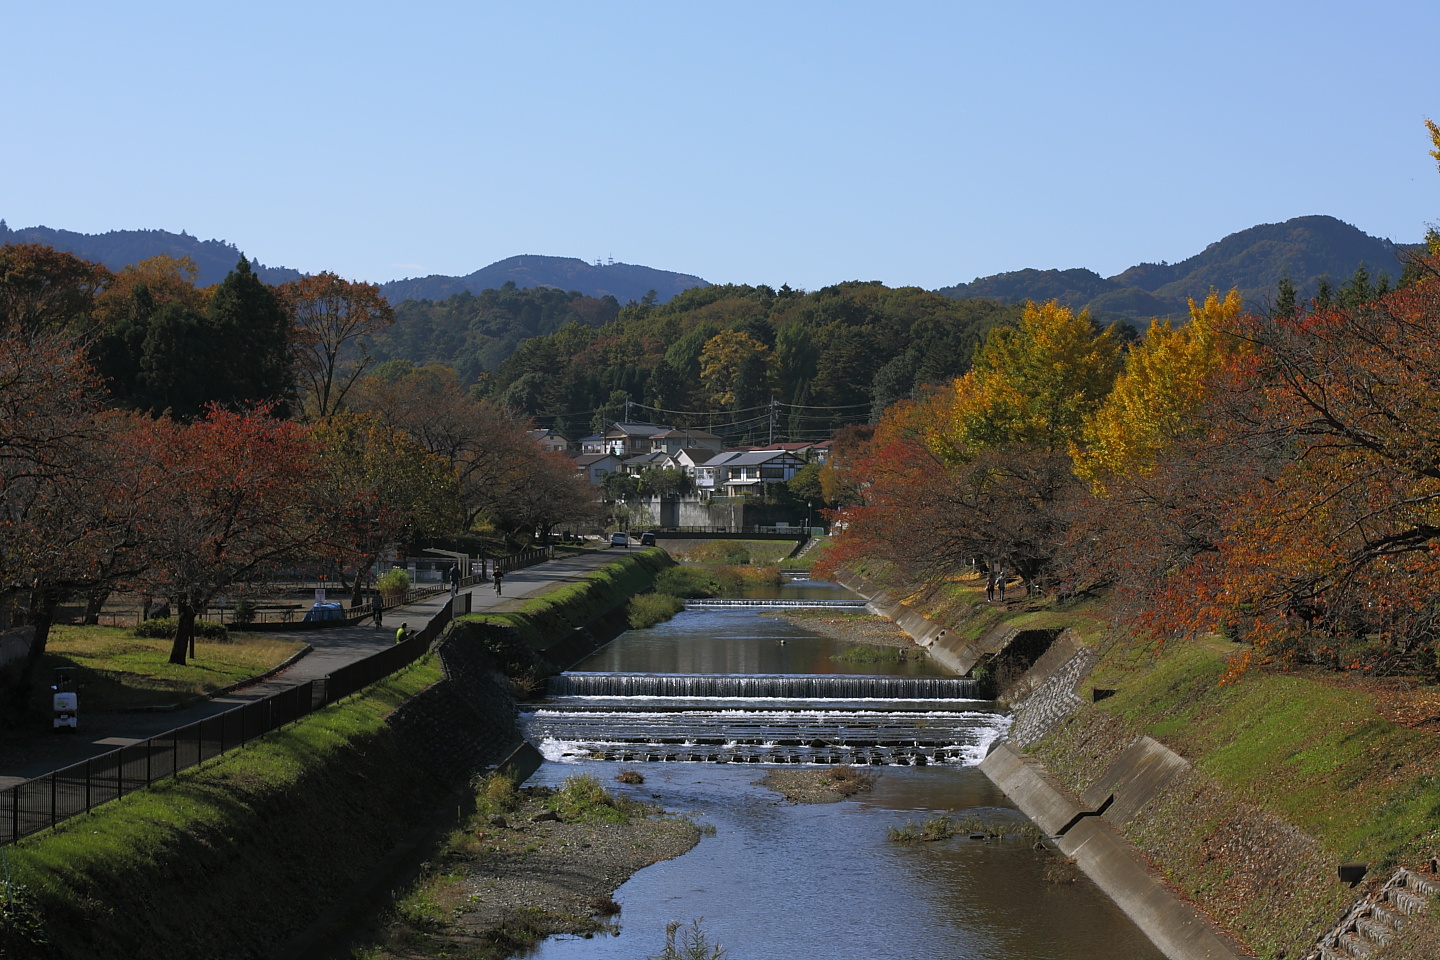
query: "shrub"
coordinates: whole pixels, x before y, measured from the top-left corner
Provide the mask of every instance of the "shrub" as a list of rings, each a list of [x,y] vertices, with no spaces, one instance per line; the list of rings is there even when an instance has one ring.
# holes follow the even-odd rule
[[[785,582],[778,567],[721,566],[714,569],[713,576],[719,584],[721,595],[736,596],[744,594],[749,588],[757,586],[780,586]]]
[[[749,549],[743,542],[730,540],[712,540],[695,545],[688,550],[685,556],[690,562],[741,565],[748,564],[751,558]]]
[[[503,773],[492,773],[480,780],[476,788],[476,803],[477,811],[482,814],[501,814],[514,811],[519,808],[521,799],[514,777]]]
[[[168,639],[174,637],[177,627],[177,621],[173,618],[157,618],[144,621],[131,631],[135,637]],[[221,642],[228,640],[228,629],[224,624],[213,621],[197,619],[194,625],[196,637]]]
[[[711,945],[701,925],[703,918],[698,918],[681,932],[681,923],[677,921],[667,924],[665,949],[659,954],[653,956],[648,960],[722,960],[726,955],[725,949],[719,943]]]
[[[656,577],[654,588],[656,592],[682,598],[708,598],[716,596],[719,591],[719,585],[714,578],[705,572],[691,567],[676,566],[664,570]]]
[[[240,623],[247,624],[253,622],[256,612],[257,606],[254,600],[248,598],[244,598],[236,601],[234,608],[234,619],[236,623]]]
[[[588,774],[580,774],[566,779],[561,788],[545,799],[544,805],[558,814],[566,821],[596,821],[616,823],[629,823],[632,817],[646,812],[644,806],[636,801],[611,795],[595,776]]]
[[[377,579],[376,586],[382,596],[387,597],[403,596],[410,589],[411,581],[407,571],[398,567],[393,567]]]
[[[684,602],[676,597],[660,593],[639,594],[628,600],[628,618],[631,628],[644,629],[669,619],[684,608]]]

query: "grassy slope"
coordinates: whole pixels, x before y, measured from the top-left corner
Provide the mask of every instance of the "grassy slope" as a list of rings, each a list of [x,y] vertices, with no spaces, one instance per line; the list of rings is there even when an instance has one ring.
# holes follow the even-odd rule
[[[4,938],[13,927],[0,926],[0,955],[74,958],[240,956],[269,950],[311,921],[328,900],[389,849],[417,815],[427,812],[435,799],[428,775],[409,757],[384,720],[401,703],[440,678],[438,664],[428,658],[360,694],[169,781],[112,802],[8,849],[9,865],[32,915],[41,917],[51,945],[48,952]]]
[[[612,610],[632,595],[649,588],[656,574],[674,563],[659,547],[616,556],[614,561],[572,583],[561,586],[543,595],[523,600],[516,611],[468,615],[459,620],[515,627],[523,639],[539,650],[555,639],[564,636],[574,627],[589,623]]]
[[[452,786],[437,783],[385,721],[396,708],[440,679],[439,665],[430,656],[367,690],[229,754],[9,847],[7,863],[21,892],[20,909],[7,918],[0,912],[0,957],[66,957],[85,960],[130,956],[169,958],[263,956],[302,928],[450,792]],[[524,602],[520,613],[491,615],[541,646],[620,603],[671,562],[661,550],[647,550],[625,556],[578,582]],[[91,636],[102,647],[116,639]]]
[[[1221,684],[1227,658],[1238,648],[1221,640],[1169,646],[1160,651],[1109,634],[1106,604],[1094,599],[1059,606],[1048,600],[1021,600],[1004,609],[983,602],[983,582],[969,578],[908,598],[931,616],[972,638],[998,627],[1074,626],[1086,641],[1100,645],[1105,655],[1080,692],[1088,699],[1089,687],[1116,688],[1116,696],[1084,709],[1034,751],[1075,792],[1081,792],[1135,736],[1148,734],[1194,762],[1195,770],[1166,803],[1154,805],[1129,825],[1126,835],[1165,872],[1174,885],[1220,920],[1262,957],[1298,956],[1345,910],[1355,894],[1335,879],[1335,865],[1349,860],[1369,863],[1373,877],[1384,878],[1398,865],[1416,866],[1440,851],[1440,737],[1386,721],[1365,689],[1336,683],[1334,675],[1252,671],[1233,683]],[[1440,906],[1412,940],[1433,944]],[[1431,957],[1395,945],[1384,958]]]

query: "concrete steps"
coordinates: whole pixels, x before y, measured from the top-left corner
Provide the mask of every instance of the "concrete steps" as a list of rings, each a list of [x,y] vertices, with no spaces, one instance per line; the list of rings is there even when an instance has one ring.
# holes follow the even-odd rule
[[[1344,919],[1323,936],[1305,960],[1364,960],[1388,943],[1408,918],[1425,910],[1431,898],[1440,893],[1440,873],[1420,873],[1400,867],[1382,887],[1369,893],[1354,905]]]

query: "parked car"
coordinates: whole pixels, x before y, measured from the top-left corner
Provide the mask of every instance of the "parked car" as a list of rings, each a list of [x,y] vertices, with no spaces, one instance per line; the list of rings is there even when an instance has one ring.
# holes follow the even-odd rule
[[[610,540],[610,546],[615,547],[628,547],[629,540],[627,534],[622,532],[618,532],[611,535]]]
[[[643,547],[655,546],[656,542],[656,536],[654,532],[646,532],[641,534],[639,543]]]

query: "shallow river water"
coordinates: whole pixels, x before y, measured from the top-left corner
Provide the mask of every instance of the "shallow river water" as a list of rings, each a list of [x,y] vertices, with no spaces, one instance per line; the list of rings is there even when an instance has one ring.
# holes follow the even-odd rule
[[[974,765],[1009,720],[988,701],[916,701],[896,703],[816,701],[751,703],[612,697],[588,703],[565,697],[521,717],[529,738],[551,758],[529,782],[556,786],[575,773],[590,772],[612,787],[714,827],[689,854],[642,869],[615,893],[622,908],[615,935],[547,940],[526,956],[540,960],[639,960],[662,951],[666,923],[701,918],[711,941],[725,945],[727,960],[778,960],[813,957],[866,960],[1160,960],[1163,956],[1090,881],[1069,867],[1055,883],[1056,854],[1032,850],[1030,839],[950,840],[904,844],[888,840],[887,829],[942,814],[1023,821],[1023,817]],[[748,725],[767,731],[752,742],[779,740],[769,726],[792,722],[801,730],[798,760],[854,749],[848,744],[803,752],[815,729],[828,742],[863,737],[855,717],[869,715],[894,745],[894,724],[913,724],[920,737],[940,737],[947,748],[911,751],[930,758],[927,766],[890,765],[866,767],[878,776],[873,790],[837,804],[796,805],[758,783],[768,765],[742,762],[628,762],[646,778],[641,786],[616,783],[622,764],[588,759],[595,746],[564,740],[590,721],[563,717],[567,711],[589,715],[613,736],[629,722],[644,730],[641,743],[672,726],[690,731],[675,739],[698,740],[693,731],[715,726],[726,744],[709,748],[729,761],[769,747],[735,747]],[[617,673],[942,675],[933,664],[854,664],[832,659],[847,645],[751,610],[688,611],[660,627],[625,634],[574,669]],[[841,588],[803,583],[800,588],[835,597]],[[938,710],[953,714],[943,725],[933,717]]]

